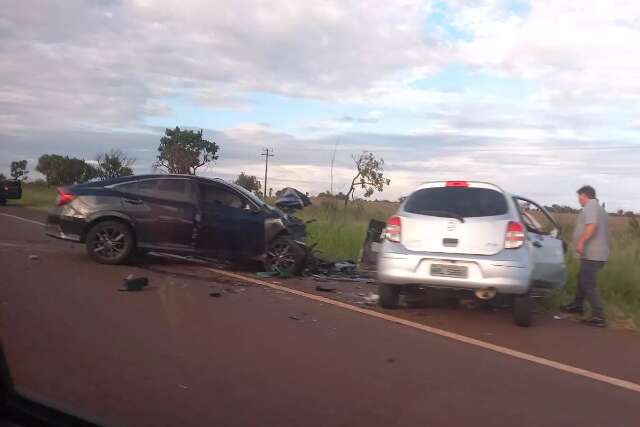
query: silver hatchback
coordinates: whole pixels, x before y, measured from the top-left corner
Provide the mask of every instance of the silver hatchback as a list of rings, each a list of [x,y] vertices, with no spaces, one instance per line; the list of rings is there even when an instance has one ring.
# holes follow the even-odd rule
[[[531,323],[532,311],[531,291],[535,288],[550,290],[563,286],[566,279],[565,253],[566,245],[560,238],[560,227],[553,217],[540,205],[526,198],[509,194],[498,187],[489,183],[460,181],[424,183],[404,201],[395,215],[388,220],[384,233],[382,247],[378,256],[377,276],[379,283],[380,304],[385,308],[397,308],[401,293],[415,287],[431,287],[473,291],[478,298],[490,299],[501,293],[513,297],[514,319],[518,325],[527,326]]]

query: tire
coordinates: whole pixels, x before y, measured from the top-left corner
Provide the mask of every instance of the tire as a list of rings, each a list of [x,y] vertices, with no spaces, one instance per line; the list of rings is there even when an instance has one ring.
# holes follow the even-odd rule
[[[533,310],[533,300],[530,295],[526,294],[527,295],[519,295],[514,297],[513,302],[513,316],[515,324],[522,327],[528,327],[532,324]]]
[[[87,254],[94,260],[99,263],[113,265],[125,263],[129,258],[135,248],[135,242],[133,234],[129,226],[121,222],[115,221],[103,221],[93,226],[87,234],[86,243]]]
[[[300,274],[305,265],[306,251],[297,243],[289,237],[279,237],[269,244],[265,255],[264,264],[265,270],[271,272],[277,272],[284,276],[296,276]]]
[[[399,307],[400,293],[401,290],[399,286],[382,283],[381,282],[378,286],[379,299],[381,307],[387,309],[395,309]]]

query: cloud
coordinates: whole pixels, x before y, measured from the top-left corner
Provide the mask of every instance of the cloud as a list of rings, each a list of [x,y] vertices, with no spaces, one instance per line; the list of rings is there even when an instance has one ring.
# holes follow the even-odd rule
[[[221,159],[207,173],[233,178],[240,170],[262,176],[261,147],[275,148],[271,179],[274,185],[302,186],[308,192],[327,190],[330,154],[338,141],[335,189],[347,185],[351,174],[350,154],[369,150],[385,158],[392,185],[383,197],[397,198],[422,181],[433,179],[483,179],[549,203],[574,203],[573,190],[585,182],[595,185],[611,206],[638,209],[639,187],[635,169],[640,160],[638,140],[640,126],[635,112],[640,96],[640,59],[633,48],[640,43],[640,4],[622,0],[566,1],[456,0],[447,3],[415,0],[398,0],[379,5],[362,0],[289,1],[243,0],[228,2],[205,0],[119,0],[48,2],[25,0],[4,8],[0,28],[0,159],[27,158],[31,166],[42,153],[62,153],[90,159],[111,148],[120,148],[137,158],[136,171],[149,171],[163,126],[173,127],[177,117],[194,117],[188,124],[205,128],[205,135],[222,145]]]
[[[80,127],[97,124],[104,127],[137,127],[145,115],[166,114],[171,108],[158,100],[186,94],[198,104],[240,110],[250,108],[243,93],[262,92],[336,100],[344,96],[351,96],[397,74],[437,62],[436,41],[422,37],[420,25],[429,8],[419,0],[400,0],[381,8],[360,0],[314,2],[245,0],[218,3],[207,0],[110,1],[47,3],[25,0],[6,8],[0,21],[1,48],[0,71],[2,75],[0,125],[4,133],[39,128]]]

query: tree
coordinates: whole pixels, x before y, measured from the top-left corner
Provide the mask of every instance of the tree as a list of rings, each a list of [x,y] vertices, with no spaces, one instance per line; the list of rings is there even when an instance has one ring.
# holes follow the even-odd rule
[[[28,179],[27,174],[29,173],[27,170],[27,160],[22,160],[18,161],[12,161],[10,165],[10,173],[13,180],[21,180],[25,181]]]
[[[256,176],[252,176],[248,175],[243,172],[241,172],[235,181],[235,185],[236,184],[248,190],[261,197],[262,195],[261,190],[262,186],[260,182]]]
[[[377,190],[379,192],[383,191],[385,185],[388,186],[391,180],[384,177],[384,161],[381,157],[378,161],[372,152],[363,151],[359,156],[351,155],[356,167],[356,174],[352,180],[350,187],[346,195],[345,202],[346,207],[350,199],[354,197],[354,193],[357,188],[362,188],[365,192],[363,197],[367,198],[374,194]]]
[[[133,171],[131,167],[135,163],[135,159],[127,156],[123,151],[117,149],[113,149],[108,152],[99,154],[96,159],[98,163],[98,176],[102,179],[108,179],[133,175]]]
[[[198,168],[199,168],[218,159],[219,146],[214,142],[203,139],[203,131],[181,130],[178,126],[174,129],[165,129],[165,135],[161,138],[158,150],[157,162],[153,166],[165,168],[170,174],[188,174],[195,175]]]
[[[98,170],[94,167],[83,160],[66,156],[62,156],[55,154],[47,154],[40,157],[36,166],[36,170],[44,175],[48,185],[68,185],[86,182],[98,176]]]

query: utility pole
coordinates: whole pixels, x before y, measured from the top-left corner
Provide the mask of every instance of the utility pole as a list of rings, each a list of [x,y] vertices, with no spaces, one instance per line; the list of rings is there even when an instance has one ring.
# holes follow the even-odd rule
[[[263,148],[263,152],[262,152],[261,156],[265,156],[265,170],[264,185],[264,189],[263,196],[265,200],[267,197],[267,188],[268,166],[268,161],[269,157],[274,157],[273,150],[273,148]]]

